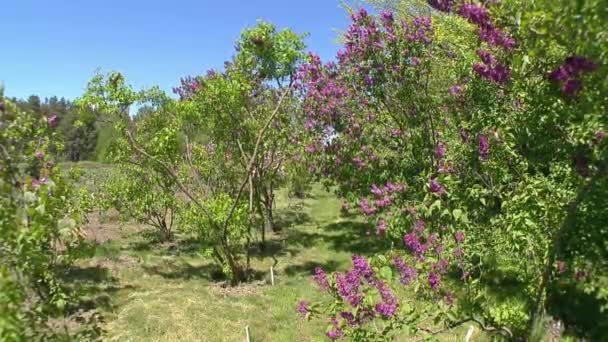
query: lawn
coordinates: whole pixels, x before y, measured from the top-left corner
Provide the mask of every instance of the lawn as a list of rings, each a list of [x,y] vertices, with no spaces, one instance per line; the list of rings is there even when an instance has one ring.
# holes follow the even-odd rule
[[[282,228],[280,234],[269,234],[267,250],[255,254],[251,265],[260,278],[251,283],[232,288],[224,286],[223,281],[213,279],[213,267],[209,260],[200,255],[197,241],[182,235],[177,242],[170,244],[154,244],[151,232],[145,227],[132,224],[121,224],[112,216],[93,215],[87,228],[87,236],[96,242],[95,257],[79,262],[79,267],[71,272],[71,276],[87,289],[89,300],[102,309],[104,341],[244,341],[245,327],[249,325],[253,341],[315,341],[323,339],[326,323],[321,321],[306,322],[297,315],[295,307],[300,298],[314,299],[320,295],[311,280],[312,270],[319,265],[329,271],[342,270],[349,267],[351,252],[372,249],[374,240],[364,238],[364,226],[361,222],[340,217],[338,199],[317,187],[306,200],[287,200],[284,192],[280,192],[277,208],[277,225]],[[275,286],[270,285],[270,268],[274,264]]]
[[[250,283],[231,288],[216,275],[217,271],[209,259],[202,255],[199,242],[191,236],[178,233],[177,242],[161,244],[155,241],[154,231],[148,227],[132,223],[121,223],[115,213],[92,213],[85,229],[87,238],[93,245],[92,257],[79,261],[68,275],[75,286],[85,293],[85,309],[94,309],[101,318],[102,339],[109,341],[245,341],[245,327],[249,325],[252,341],[325,341],[326,317],[305,321],[295,311],[299,299],[315,300],[325,298],[315,285],[311,277],[315,267],[320,266],[328,272],[345,270],[351,267],[350,257],[354,253],[368,255],[383,248],[383,241],[367,233],[368,225],[355,215],[345,215],[340,212],[340,202],[335,196],[316,185],[305,199],[288,199],[284,190],[277,193],[276,224],[281,230],[277,233],[267,233],[267,247],[262,251],[256,248],[251,261],[256,279]],[[111,168],[100,165],[82,165],[84,185],[94,188],[102,179],[111,176]],[[461,340],[466,333],[467,325],[442,338],[446,341]],[[270,275],[271,265],[275,275],[275,285],[271,286]],[[476,341],[488,339],[476,333]]]

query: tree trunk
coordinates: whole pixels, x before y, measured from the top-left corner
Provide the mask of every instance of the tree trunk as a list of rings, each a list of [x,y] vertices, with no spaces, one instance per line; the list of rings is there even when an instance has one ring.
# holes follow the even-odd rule
[[[174,240],[174,235],[172,231],[169,227],[166,222],[162,222],[160,225],[160,237],[162,242],[170,242]]]
[[[265,206],[265,221],[264,219],[265,225],[265,230],[267,230],[275,232],[275,227],[273,217],[273,212],[272,203],[270,203],[266,202],[264,206]]]
[[[263,188],[263,194],[264,198],[263,201],[265,212],[265,219],[264,223],[265,225],[265,229],[270,231],[277,232],[276,228],[274,224],[273,210],[274,204],[274,193],[271,185],[267,188]]]
[[[552,271],[556,258],[561,252],[561,245],[562,239],[568,229],[575,225],[576,221],[576,215],[579,205],[589,190],[593,187],[595,183],[603,174],[603,169],[590,179],[586,185],[580,187],[575,198],[568,204],[565,217],[560,226],[551,239],[550,250],[548,251],[540,283],[535,298],[534,310],[528,323],[528,330],[531,334],[535,323],[541,319],[545,312],[546,299],[548,295],[549,286],[552,280]]]
[[[261,204],[261,199],[259,195],[256,201],[256,209],[258,213],[264,222],[260,229],[261,231],[261,238],[260,249],[263,250],[265,249],[265,241],[266,221],[265,212]]]

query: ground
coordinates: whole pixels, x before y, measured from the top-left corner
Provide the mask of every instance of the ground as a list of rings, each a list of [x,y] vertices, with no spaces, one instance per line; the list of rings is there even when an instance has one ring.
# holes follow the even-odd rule
[[[351,267],[350,257],[353,253],[368,254],[380,249],[383,242],[372,234],[367,235],[368,225],[355,215],[345,215],[340,212],[340,202],[334,195],[316,185],[304,200],[288,199],[285,191],[279,191],[275,218],[280,232],[267,235],[268,241],[266,251],[253,253],[252,266],[258,276],[253,282],[235,287],[226,286],[225,282],[215,277],[215,270],[210,260],[200,254],[200,246],[194,237],[178,233],[177,242],[163,244],[155,242],[153,231],[148,227],[132,223],[121,223],[115,213],[93,213],[85,229],[87,238],[93,246],[93,256],[79,261],[68,274],[72,283],[85,294],[85,304],[75,316],[81,322],[94,315],[101,318],[101,332],[103,341],[245,341],[245,327],[249,327],[253,341],[323,341],[328,323],[326,318],[306,321],[296,313],[296,305],[301,298],[313,301],[324,297],[312,280],[313,269],[319,265],[329,272],[345,270]],[[460,341],[470,327],[466,326],[441,339],[447,341]],[[94,168],[95,176],[87,175],[89,181],[107,173],[105,169]],[[270,284],[270,266],[275,270],[275,287]],[[475,341],[486,340],[477,334]]]

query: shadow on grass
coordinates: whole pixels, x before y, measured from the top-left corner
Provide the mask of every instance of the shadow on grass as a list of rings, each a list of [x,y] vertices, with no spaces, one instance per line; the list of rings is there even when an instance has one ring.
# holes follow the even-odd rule
[[[309,276],[314,274],[315,268],[320,267],[327,273],[332,273],[338,270],[341,264],[334,260],[330,260],[330,261],[323,263],[311,261],[308,261],[301,264],[290,265],[285,268],[285,273],[289,276]]]
[[[567,334],[573,335],[580,339],[592,341],[605,341],[608,334],[608,315],[602,311],[602,307],[607,307],[608,301],[597,299],[598,293],[585,293],[582,288],[575,283],[569,283],[565,284],[561,284],[552,291],[548,300],[548,313],[552,316],[561,319],[565,324]]]
[[[66,290],[80,298],[80,302],[72,303],[68,306],[68,312],[73,313],[79,311],[88,311],[98,309],[109,311],[113,310],[112,297],[119,291],[133,289],[132,285],[121,286],[117,278],[111,275],[109,269],[103,266],[96,266],[80,267],[74,266],[65,271],[64,279],[67,286]]]
[[[198,279],[202,279],[210,281],[218,281],[225,280],[226,278],[220,267],[214,264],[205,264],[197,266],[192,265],[186,262],[178,262],[170,261],[172,262],[167,262],[157,265],[143,265],[142,268],[145,272],[151,275],[157,275],[167,279],[181,279],[185,280]]]
[[[353,221],[344,221],[342,222],[329,224],[322,227],[316,232],[312,232],[300,230],[293,230],[286,233],[286,244],[289,246],[299,246],[305,248],[309,248],[324,243],[329,245],[329,249],[337,251],[355,253],[365,255],[373,254],[390,248],[390,241],[384,238],[377,237],[374,231],[370,231],[368,236],[369,225],[365,223]]]
[[[284,209],[282,210],[278,210],[276,214],[274,223],[278,231],[283,231],[287,229],[296,225],[300,225],[311,222],[310,216],[306,213],[299,210],[288,210]]]

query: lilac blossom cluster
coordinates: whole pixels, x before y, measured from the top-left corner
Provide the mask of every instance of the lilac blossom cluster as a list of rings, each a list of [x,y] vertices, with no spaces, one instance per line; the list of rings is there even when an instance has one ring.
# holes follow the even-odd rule
[[[173,92],[181,98],[179,99],[183,101],[191,99],[199,90],[202,86],[201,80],[197,77],[188,76],[188,77],[180,79],[180,86],[173,88]]]
[[[416,268],[408,265],[406,263],[403,259],[399,257],[395,257],[393,262],[396,268],[400,274],[400,280],[402,284],[406,285],[415,280],[417,276],[417,272]]]
[[[347,325],[352,327],[363,323],[375,317],[389,318],[395,315],[399,305],[397,299],[387,284],[376,277],[372,268],[368,261],[364,257],[357,255],[352,255],[353,268],[345,273],[337,273],[335,279],[335,292],[343,301],[354,309],[353,312],[345,310],[340,312],[340,316]],[[380,295],[381,301],[371,307],[364,305],[363,299],[365,298],[364,286],[374,289]],[[337,339],[344,336],[343,325],[339,322],[337,317],[331,318],[332,328],[326,335],[332,339]],[[323,270],[318,267],[315,271],[315,281],[324,289],[329,289],[329,284]],[[298,312],[305,315],[310,311],[310,304],[306,301],[300,301],[297,308]]]
[[[389,208],[394,202],[396,194],[404,192],[406,188],[404,184],[400,183],[387,182],[386,184],[379,187],[375,184],[372,184],[370,191],[375,198],[373,205],[368,198],[361,198],[359,201],[359,209],[367,216],[373,216],[381,209]],[[382,227],[378,226],[379,230],[385,230],[386,226],[385,222]]]
[[[450,13],[452,10],[456,1],[454,0],[429,0],[428,2],[430,6],[438,10],[443,12]]]
[[[490,52],[485,50],[479,50],[478,54],[482,60],[483,63],[474,63],[473,69],[478,75],[493,82],[498,84],[502,84],[506,83],[509,79],[511,73],[508,67],[498,62]]]
[[[500,47],[510,50],[515,47],[516,43],[514,39],[506,34],[506,33],[495,26],[492,21],[487,8],[480,5],[470,3],[466,3],[461,5],[458,11],[458,14],[473,24],[479,27],[479,36],[481,40],[486,42],[490,45]]]
[[[580,56],[571,56],[565,59],[564,63],[555,70],[549,74],[550,79],[559,84],[562,92],[565,96],[572,97],[578,94],[578,93],[582,88],[583,84],[579,77],[582,73],[594,71],[597,67],[597,65],[587,58]]]
[[[490,148],[488,136],[484,134],[480,134],[479,139],[479,155],[482,160],[486,160],[489,158],[489,154]]]

